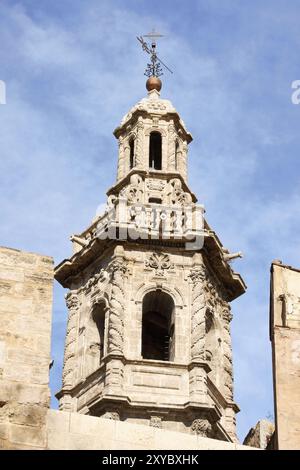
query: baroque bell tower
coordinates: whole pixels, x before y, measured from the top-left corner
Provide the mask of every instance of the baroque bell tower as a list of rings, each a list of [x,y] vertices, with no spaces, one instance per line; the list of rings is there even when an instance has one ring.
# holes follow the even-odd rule
[[[158,60],[152,43],[152,62],[146,86],[149,94],[129,111],[114,132],[119,144],[117,182],[107,193],[107,207],[105,213],[99,216],[81,234],[72,236],[73,255],[56,266],[55,277],[62,286],[69,289],[66,298],[68,318],[65,346],[62,388],[57,395],[62,410],[137,423],[173,430],[193,433],[227,441],[236,441],[235,415],[239,410],[233,399],[233,380],[230,323],[232,316],[229,302],[244,293],[246,287],[240,275],[231,270],[230,260],[240,254],[229,254],[204,218],[204,210],[188,187],[187,178],[187,164],[188,146],[193,138],[171,102],[160,97],[161,82],[158,76]]]

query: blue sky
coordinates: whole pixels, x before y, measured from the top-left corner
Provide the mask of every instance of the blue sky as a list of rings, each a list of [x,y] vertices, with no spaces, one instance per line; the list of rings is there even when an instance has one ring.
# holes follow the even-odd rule
[[[299,174],[300,138],[299,129],[300,107],[291,103],[291,82],[300,78],[299,61],[300,39],[299,33],[300,1],[260,0],[248,2],[239,0],[194,0],[184,1],[102,0],[26,1],[2,0],[0,6],[0,79],[5,81],[7,89],[7,105],[0,105],[0,184],[1,192],[0,215],[0,244],[54,256],[56,264],[71,254],[69,235],[79,232],[89,224],[99,204],[105,202],[105,191],[116,181],[117,143],[111,133],[128,109],[146,94],[144,71],[146,59],[134,37],[155,28],[167,35],[160,43],[160,54],[175,73],[163,76],[162,97],[170,99],[177,108],[194,138],[189,151],[189,185],[206,208],[207,219],[230,251],[244,251],[245,258],[234,262],[234,268],[242,274],[248,286],[248,292],[232,304],[234,319],[232,325],[235,379],[235,398],[241,408],[238,418],[239,435],[242,439],[257,420],[273,413],[271,359],[268,328],[269,268],[274,257],[299,268],[300,262],[300,197]],[[53,332],[53,356],[55,363],[51,373],[52,393],[60,388],[60,383],[66,315],[63,290],[56,283],[54,293]]]

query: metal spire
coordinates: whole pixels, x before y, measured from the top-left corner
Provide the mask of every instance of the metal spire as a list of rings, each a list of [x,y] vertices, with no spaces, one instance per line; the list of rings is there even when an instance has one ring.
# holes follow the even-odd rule
[[[164,74],[163,73],[161,65],[167,69],[170,73],[174,73],[170,69],[158,56],[156,52],[156,39],[164,36],[153,29],[151,32],[143,36],[137,37],[138,41],[142,44],[142,49],[150,55],[151,62],[147,64],[147,66],[144,74],[148,77],[158,77]],[[151,38],[151,45],[147,43],[143,38]]]

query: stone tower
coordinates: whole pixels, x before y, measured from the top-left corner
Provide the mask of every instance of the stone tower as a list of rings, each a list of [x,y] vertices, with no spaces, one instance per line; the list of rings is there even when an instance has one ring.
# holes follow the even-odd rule
[[[197,200],[187,185],[187,153],[192,137],[171,102],[160,97],[161,81],[152,76],[147,82],[148,95],[131,109],[114,132],[119,144],[117,183],[107,191],[107,208],[104,214],[96,218],[89,227],[80,234],[72,236],[73,256],[56,266],[55,277],[61,285],[69,289],[66,299],[69,314],[66,334],[62,390],[57,394],[61,409],[102,417],[197,434],[227,441],[236,441],[235,414],[239,409],[233,400],[233,383],[230,323],[232,316],[228,303],[246,291],[241,276],[233,271],[228,261],[240,254],[229,254],[203,217],[203,206],[196,204]]]

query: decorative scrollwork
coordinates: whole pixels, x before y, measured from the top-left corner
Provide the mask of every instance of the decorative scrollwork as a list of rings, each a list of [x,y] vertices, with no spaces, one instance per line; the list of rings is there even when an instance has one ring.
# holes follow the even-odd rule
[[[170,269],[174,267],[174,266],[171,262],[170,258],[168,254],[155,252],[153,253],[152,253],[149,259],[145,262],[145,266],[151,268],[155,270],[156,275],[163,276],[165,275],[165,271]]]

